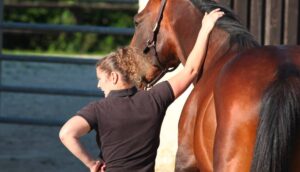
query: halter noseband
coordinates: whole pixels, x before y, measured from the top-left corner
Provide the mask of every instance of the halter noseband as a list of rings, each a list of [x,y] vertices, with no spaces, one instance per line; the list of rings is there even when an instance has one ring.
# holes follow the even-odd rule
[[[161,71],[161,73],[157,76],[149,83],[147,83],[146,89],[151,87],[168,72],[170,72],[174,71],[177,67],[167,68],[163,67],[163,66],[160,60],[156,49],[157,37],[162,19],[163,17],[163,12],[165,8],[167,0],[162,0],[161,3],[158,15],[156,20],[155,25],[152,31],[152,38],[147,41],[145,49],[143,51],[144,54],[147,54],[150,50],[152,48],[154,49],[155,55],[155,60],[156,64],[159,68]]]

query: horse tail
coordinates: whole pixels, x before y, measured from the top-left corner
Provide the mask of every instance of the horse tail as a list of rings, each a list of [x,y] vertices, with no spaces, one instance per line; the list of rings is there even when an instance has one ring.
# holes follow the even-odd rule
[[[272,82],[265,91],[262,99],[259,124],[258,125],[256,141],[253,162],[252,160],[251,172],[284,172],[289,171],[291,155],[297,138],[296,134],[300,124],[300,72],[296,65],[290,64],[286,64],[278,67],[277,75],[275,81]]]

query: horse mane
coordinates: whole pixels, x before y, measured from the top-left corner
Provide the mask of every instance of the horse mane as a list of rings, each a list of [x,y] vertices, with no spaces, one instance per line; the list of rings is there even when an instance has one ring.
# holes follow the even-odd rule
[[[230,9],[229,8],[215,2],[216,1],[208,0],[191,0],[192,3],[203,13],[212,11],[213,9],[220,8],[224,13],[225,11],[225,16],[224,16],[217,21],[216,26],[229,33],[230,37],[230,45],[233,46],[234,44],[238,45],[238,49],[241,50],[260,46],[258,42],[257,42],[252,34],[247,30],[245,26],[243,26],[234,12]]]

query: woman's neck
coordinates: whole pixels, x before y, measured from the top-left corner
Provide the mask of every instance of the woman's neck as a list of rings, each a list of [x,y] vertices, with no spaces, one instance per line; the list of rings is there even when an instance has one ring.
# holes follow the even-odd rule
[[[122,81],[118,81],[120,82],[117,82],[114,88],[115,90],[128,89],[133,87],[135,85],[127,83],[126,83]]]

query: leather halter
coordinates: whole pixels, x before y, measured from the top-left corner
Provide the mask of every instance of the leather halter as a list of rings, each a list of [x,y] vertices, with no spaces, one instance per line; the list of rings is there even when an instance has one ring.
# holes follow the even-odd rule
[[[146,54],[150,51],[151,48],[153,48],[155,53],[155,64],[161,71],[161,73],[157,76],[149,83],[147,83],[146,89],[151,87],[168,72],[174,71],[177,67],[177,66],[175,67],[167,68],[163,66],[159,58],[156,47],[157,41],[157,36],[159,32],[160,25],[163,17],[163,12],[165,8],[167,0],[162,0],[161,3],[158,15],[156,20],[155,25],[152,31],[152,38],[147,41],[146,46],[144,49],[143,53]]]

